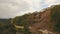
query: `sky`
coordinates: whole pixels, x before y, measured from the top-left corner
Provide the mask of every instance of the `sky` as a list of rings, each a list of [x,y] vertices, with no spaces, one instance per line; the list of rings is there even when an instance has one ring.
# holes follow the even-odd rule
[[[60,4],[60,0],[0,0],[0,18],[14,18],[15,16],[19,16],[23,15],[27,13],[31,13],[37,11],[39,11],[44,8],[50,7],[52,5]]]

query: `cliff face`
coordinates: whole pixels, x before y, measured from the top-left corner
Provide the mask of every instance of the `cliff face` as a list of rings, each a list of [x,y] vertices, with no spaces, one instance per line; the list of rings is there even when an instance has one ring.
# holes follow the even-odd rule
[[[34,23],[33,26],[31,26],[34,30],[39,29],[47,29],[50,22],[50,11],[46,11],[42,13],[41,16],[41,17],[38,22],[40,23]]]
[[[38,31],[41,30],[47,30],[52,32],[52,29],[54,25],[53,24],[51,21],[51,11],[49,10],[47,10],[43,12],[42,11],[41,18],[38,20],[39,21],[33,24],[32,25],[30,31],[32,32],[36,32],[34,33],[38,34]],[[38,16],[37,15],[37,17],[38,17]]]

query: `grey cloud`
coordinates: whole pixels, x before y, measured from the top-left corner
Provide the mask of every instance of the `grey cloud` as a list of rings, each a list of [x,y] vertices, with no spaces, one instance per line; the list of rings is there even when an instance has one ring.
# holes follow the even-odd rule
[[[0,18],[10,18],[11,16],[11,18],[16,16],[18,12],[19,13],[25,11],[27,11],[30,7],[30,6],[26,1],[20,0],[20,2],[16,2],[15,0],[0,0]]]

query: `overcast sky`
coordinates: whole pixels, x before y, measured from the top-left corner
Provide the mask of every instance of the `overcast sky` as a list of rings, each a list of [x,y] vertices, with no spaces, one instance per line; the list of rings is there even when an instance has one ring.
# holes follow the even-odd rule
[[[17,16],[22,15],[26,13],[31,13],[35,11],[38,11],[42,9],[52,5],[55,4],[60,4],[60,0],[0,0],[0,18],[11,18]]]

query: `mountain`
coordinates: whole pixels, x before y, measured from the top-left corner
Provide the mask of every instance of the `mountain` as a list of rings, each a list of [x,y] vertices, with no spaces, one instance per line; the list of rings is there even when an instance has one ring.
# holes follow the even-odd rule
[[[22,16],[18,16],[14,18],[14,22],[15,24],[20,26],[24,26],[27,25],[29,28],[30,26],[29,31],[36,34],[41,34],[42,32],[46,34],[48,33],[51,34],[60,34],[60,5],[54,5],[45,9],[41,12],[37,12],[26,14]],[[28,26],[27,24],[28,22]],[[24,24],[25,24],[25,25],[24,25]]]

